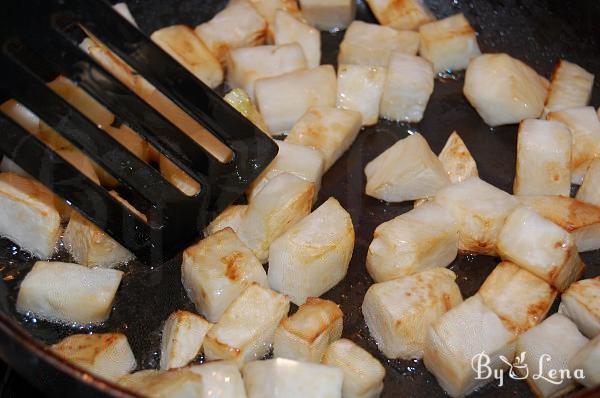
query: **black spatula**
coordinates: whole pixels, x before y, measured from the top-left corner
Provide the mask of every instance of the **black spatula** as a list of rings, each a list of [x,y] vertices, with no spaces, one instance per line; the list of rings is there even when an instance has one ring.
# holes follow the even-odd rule
[[[226,103],[208,87],[181,66],[102,0],[9,0],[3,2],[0,63],[0,94],[4,99],[13,98],[25,106],[113,176],[142,203],[148,220],[144,221],[110,195],[107,190],[91,181],[36,137],[26,131],[9,118],[0,114],[0,151],[31,175],[49,188],[147,264],[159,264],[169,259],[200,236],[203,229],[212,218],[242,194],[249,184],[275,157],[278,149],[271,139]],[[156,169],[139,159],[51,90],[45,83],[59,74],[68,77],[200,184],[200,192],[192,197],[187,196],[164,179]],[[223,162],[190,138],[103,68],[78,47],[83,31],[92,35],[232,151],[231,161]]]

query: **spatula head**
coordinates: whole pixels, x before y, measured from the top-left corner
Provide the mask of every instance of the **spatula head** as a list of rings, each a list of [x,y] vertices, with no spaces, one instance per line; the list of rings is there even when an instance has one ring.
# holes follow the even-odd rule
[[[7,0],[2,20],[0,70],[4,77],[0,83],[0,96],[17,100],[113,176],[148,218],[143,220],[68,163],[43,142],[0,113],[0,129],[4,135],[0,143],[0,151],[49,188],[147,264],[159,264],[169,259],[201,236],[203,228],[223,209],[243,194],[249,184],[275,157],[278,148],[267,135],[247,120],[209,88],[180,65],[102,0]],[[46,83],[58,75],[68,77],[185,172],[200,184],[200,192],[192,197],[185,195],[163,178],[157,170],[134,155],[49,88]],[[83,31],[92,35],[173,103],[206,129],[232,152],[231,160],[223,162],[183,132],[78,47]]]

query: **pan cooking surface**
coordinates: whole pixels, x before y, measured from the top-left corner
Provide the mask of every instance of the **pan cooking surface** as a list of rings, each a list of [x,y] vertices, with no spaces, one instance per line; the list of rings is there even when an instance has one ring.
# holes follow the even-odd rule
[[[478,163],[480,177],[498,187],[511,193],[514,174],[517,125],[491,129],[484,123],[462,95],[463,73],[436,80],[435,89],[421,123],[411,125],[381,121],[375,126],[363,130],[351,148],[325,175],[315,208],[331,196],[336,197],[352,217],[356,233],[356,243],[347,278],[323,297],[339,303],[344,313],[344,335],[368,350],[386,366],[387,372],[383,397],[414,396],[444,396],[444,392],[420,361],[387,360],[378,350],[365,325],[360,308],[365,292],[372,283],[364,265],[368,246],[377,225],[411,209],[412,203],[388,204],[364,195],[365,177],[363,171],[366,164],[398,140],[415,131],[422,133],[437,154],[453,130],[458,131]],[[576,63],[595,74],[600,74],[600,29],[594,23],[600,15],[600,7],[592,1],[566,2],[530,0],[483,1],[438,0],[426,1],[438,19],[462,11],[477,31],[482,52],[505,52],[524,61],[546,77],[550,77],[555,61],[561,57]],[[36,338],[50,344],[70,334],[81,332],[121,332],[127,335],[140,369],[158,367],[161,328],[164,321],[172,311],[179,309],[195,310],[183,289],[180,279],[180,258],[151,271],[135,261],[122,269],[126,272],[110,319],[100,327],[82,329],[56,325],[21,316],[14,309],[19,283],[35,261],[7,240],[0,240],[0,309],[22,325]],[[186,0],[133,0],[128,3],[142,30],[148,34],[159,28],[178,23],[195,25],[209,18],[226,5],[224,1]],[[450,268],[458,274],[457,281],[465,298],[474,294],[499,260],[485,256],[459,256]],[[476,397],[497,397],[532,396],[525,382],[506,380],[503,389],[491,383],[471,396]],[[344,32],[323,33],[323,63],[335,63],[338,47]],[[585,277],[600,275],[600,251],[581,254],[587,266]],[[361,1],[356,19],[375,22],[367,7]],[[600,86],[597,78],[591,104],[600,105]],[[56,259],[69,260],[63,250]]]

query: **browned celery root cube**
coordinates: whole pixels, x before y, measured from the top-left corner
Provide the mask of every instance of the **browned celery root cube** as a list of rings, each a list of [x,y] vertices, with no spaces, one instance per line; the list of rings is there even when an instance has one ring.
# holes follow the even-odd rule
[[[390,58],[379,111],[381,117],[392,121],[415,122],[421,121],[434,87],[434,75],[431,63],[420,57],[399,53],[393,53]]]
[[[324,172],[328,170],[342,155],[352,144],[356,138],[361,128],[361,116],[358,112],[330,107],[311,107],[294,126],[286,138],[286,142],[308,146],[319,150],[323,156],[325,161]]]
[[[298,310],[291,316],[283,320],[275,332],[273,344],[273,357],[281,357],[300,361],[320,363],[325,351],[330,344],[341,337],[343,325],[343,313],[334,302],[317,298],[309,297],[305,303],[299,306]]]
[[[496,245],[499,233],[507,217],[518,204],[518,200],[511,195],[483,181],[477,177],[471,177],[462,182],[449,185],[438,192],[434,198],[434,202],[447,209],[453,216],[457,223],[459,231],[459,250],[463,252],[491,255],[496,254]]]
[[[463,92],[468,100],[487,124],[493,126],[517,123],[525,119],[538,117],[542,114],[549,86],[549,82],[526,64],[504,53],[484,54],[472,59],[467,68]]]
[[[120,333],[95,333],[93,334],[77,334],[69,336],[63,339],[50,347],[53,352],[82,368],[96,375],[109,380],[115,380],[132,372],[136,367],[136,361],[126,336]]]
[[[335,70],[331,65],[322,65],[315,68],[302,71],[297,71],[275,77],[256,80],[255,93],[258,107],[270,131],[274,133],[287,133],[308,109],[314,106],[327,106],[332,107],[336,106],[337,82]]]
[[[388,26],[400,30],[406,29],[413,30],[424,24],[436,19],[424,3],[424,0],[405,0],[401,1],[393,0],[366,0],[380,24]]]
[[[515,352],[515,335],[505,327],[500,318],[489,308],[485,305],[480,295],[474,295],[456,307],[447,312],[429,328],[426,339],[424,355],[424,363],[428,370],[433,373],[441,387],[452,397],[462,397],[493,380],[493,378],[477,378],[477,374],[471,363],[483,352],[489,357],[488,365],[492,371],[501,369],[506,370],[513,360]]]
[[[329,198],[326,202],[286,231],[272,243],[269,249],[269,264],[268,275],[269,285],[275,290],[287,295],[294,304],[299,305],[303,304],[308,297],[318,297],[332,288],[342,280],[346,275],[353,251],[355,238],[354,229],[350,215],[339,203],[335,198]]]
[[[125,389],[132,391],[142,396],[157,398],[180,398],[201,397],[203,392],[203,379],[201,375],[195,373],[189,368],[168,371],[148,370],[139,371],[122,377],[118,380],[118,384]]]
[[[384,88],[387,72],[386,67],[380,67],[364,65],[355,65],[345,64],[338,67],[337,107],[362,113],[362,124],[367,126],[376,124],[379,118],[380,103]]]
[[[557,295],[557,290],[545,281],[522,268],[510,262],[501,262],[485,280],[478,293],[482,298],[486,305],[498,315],[508,329],[517,334],[521,334],[542,321],[552,305]]]
[[[400,358],[405,360],[423,357],[425,345],[425,338],[428,328],[445,313],[462,302],[462,297],[458,286],[455,282],[456,276],[453,272],[444,268],[436,268],[409,276],[375,284],[370,287],[365,296],[362,306],[362,311],[370,333],[376,341],[380,350],[389,358]]]
[[[374,238],[369,247],[366,262],[367,271],[376,282],[382,282],[413,274],[436,267],[447,267],[457,256],[459,236],[457,225],[452,215],[445,209],[434,203],[427,203],[378,226],[374,233]]]
[[[497,244],[498,252],[502,258],[510,261],[524,268],[557,288],[561,292],[567,289],[570,284],[580,278],[585,266],[578,254],[574,239],[569,233],[529,208],[519,206],[508,216],[499,234]]]
[[[400,31],[384,26],[368,23],[361,21],[353,21],[346,31],[344,38],[340,46],[338,60],[338,64],[357,64],[362,65],[387,67],[392,53],[399,52],[411,55],[416,55],[419,47],[419,33],[410,31]]]
[[[251,285],[230,305],[216,324],[211,328],[206,336],[204,344],[204,351],[206,359],[210,361],[220,359],[231,359],[240,367],[247,362],[260,359],[269,352],[273,339],[274,333],[281,320],[286,316],[289,310],[289,302],[288,298],[273,291],[256,285]]]
[[[561,196],[524,196],[519,198],[520,202],[536,211],[540,215],[558,225],[570,233],[574,239],[579,252],[583,252],[600,249],[600,207],[583,202],[577,199]]]
[[[462,139],[455,130],[450,136],[442,150],[438,156],[449,176],[452,183],[458,183],[463,181],[470,177],[477,177],[479,175],[476,162]]]
[[[174,25],[157,30],[151,35],[151,39],[170,55],[199,79],[212,88],[219,86],[223,81],[224,76],[223,69],[218,61],[194,32],[192,29],[184,25]]]
[[[449,178],[440,161],[431,150],[427,142],[421,135],[417,133],[397,142],[365,166],[365,173],[367,180],[365,191],[367,195],[390,202],[400,202],[433,196],[442,188],[450,183]]]
[[[255,8],[251,3],[246,0],[231,0],[225,9],[216,14],[212,19],[195,27],[195,33],[218,60],[223,64],[230,50],[242,47],[249,47],[263,44],[267,35],[267,22]]]
[[[306,59],[301,46],[295,43],[280,45],[268,45],[252,47],[247,47],[235,49],[230,52],[227,59],[227,68],[228,72],[227,81],[228,85],[233,88],[241,88],[247,93],[251,100],[254,100],[254,88],[255,82],[259,79],[273,77],[300,70],[306,69],[307,65]]]
[[[565,60],[559,60],[553,73],[548,97],[546,101],[545,109],[545,113],[583,107],[587,106],[591,97],[592,90],[594,79],[594,75],[577,65]]]
[[[571,166],[572,178],[572,183],[577,184],[581,184],[587,170],[594,159],[600,157],[600,121],[593,107],[585,107],[581,108],[576,108],[560,111],[552,112],[547,115],[548,120],[555,120],[564,123],[571,132],[573,141]]]
[[[181,273],[183,285],[188,295],[198,310],[211,322],[217,322],[230,304],[243,293],[246,288],[255,282],[264,288],[268,287],[266,273],[261,264],[250,250],[241,242],[232,229],[226,228],[207,237],[184,251]]]
[[[292,174],[314,184],[315,189],[314,198],[316,200],[321,183],[321,179],[324,172],[324,161],[323,156],[319,150],[306,146],[278,140],[275,141],[280,149],[276,157],[258,177],[253,181],[248,190],[247,197],[250,202],[266,184],[279,174],[286,173]]]
[[[161,346],[160,369],[166,370],[185,366],[199,354],[206,334],[212,325],[200,316],[183,310],[178,310],[170,315],[166,321],[162,331]]]
[[[440,73],[446,71],[456,71],[466,69],[471,59],[476,57],[481,54],[477,41],[477,34],[462,13],[459,13],[441,20],[422,25],[419,29],[421,42],[420,51],[420,55],[431,62],[433,65],[435,73]]]

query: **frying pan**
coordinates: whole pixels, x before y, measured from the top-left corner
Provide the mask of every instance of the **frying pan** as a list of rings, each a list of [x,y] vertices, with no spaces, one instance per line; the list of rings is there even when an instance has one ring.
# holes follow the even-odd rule
[[[421,131],[437,154],[452,131],[459,132],[477,161],[481,178],[511,193],[514,171],[517,125],[488,128],[462,95],[463,73],[436,80],[435,89],[421,123],[411,125],[384,121],[362,131],[351,148],[324,176],[317,206],[332,195],[351,213],[356,233],[356,244],[347,277],[323,297],[339,303],[344,313],[344,337],[350,338],[369,351],[385,365],[387,372],[382,397],[417,396],[433,397],[445,395],[432,375],[428,373],[421,361],[388,360],[379,352],[366,327],[360,309],[365,292],[372,283],[365,269],[366,252],[376,226],[412,208],[412,203],[392,204],[382,202],[364,195],[365,179],[363,169],[367,163],[398,140],[415,131]],[[156,368],[159,360],[160,333],[164,320],[176,309],[194,310],[180,282],[180,257],[152,270],[134,261],[124,268],[125,274],[110,318],[104,325],[93,328],[59,326],[16,314],[15,303],[19,284],[35,260],[6,239],[0,242],[0,357],[48,396],[75,397],[129,397],[129,393],[79,370],[49,352],[45,347],[72,333],[116,331],[126,334],[137,359],[139,369]],[[426,2],[438,18],[462,11],[479,33],[479,44],[483,52],[506,52],[530,65],[543,75],[550,77],[556,59],[565,58],[600,76],[600,5],[597,1],[523,0],[432,0]],[[226,0],[130,0],[129,5],[142,30],[148,34],[159,28],[178,23],[195,25],[208,19],[225,6]],[[460,255],[450,267],[458,276],[457,281],[465,298],[474,294],[499,260],[493,257]],[[471,397],[532,397],[526,382],[510,380],[501,388],[491,382]],[[343,32],[323,33],[323,62],[334,64]],[[600,275],[600,251],[581,254],[587,264],[585,278]],[[367,6],[360,0],[356,19],[375,22]],[[597,78],[591,104],[600,105],[600,89]],[[592,391],[578,390],[577,396],[600,397],[600,388]],[[69,260],[68,256],[61,250],[56,259]]]

